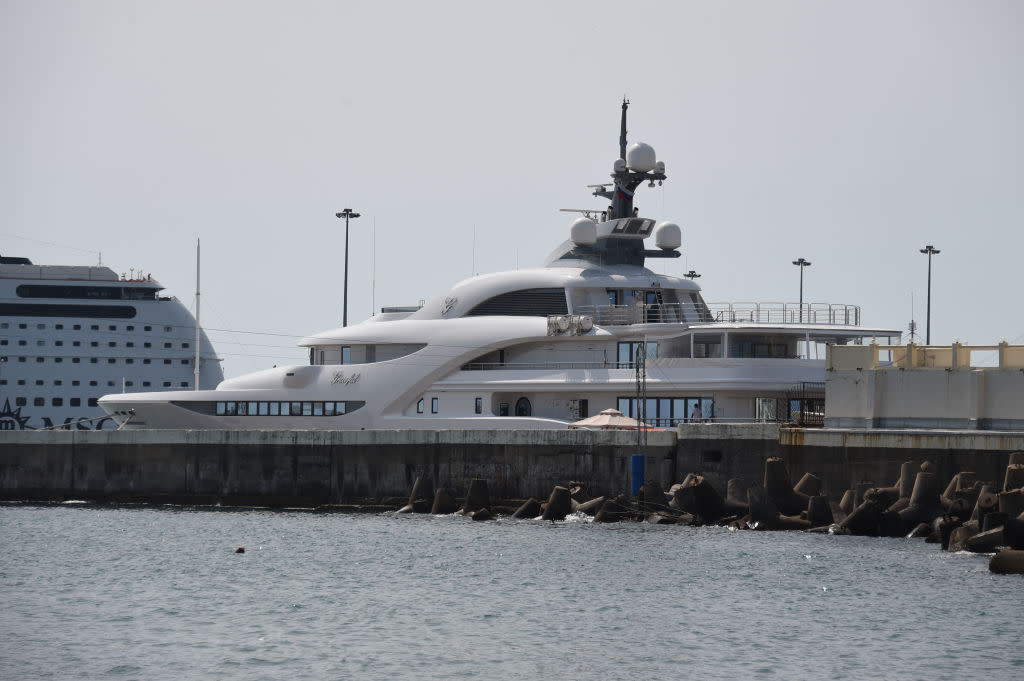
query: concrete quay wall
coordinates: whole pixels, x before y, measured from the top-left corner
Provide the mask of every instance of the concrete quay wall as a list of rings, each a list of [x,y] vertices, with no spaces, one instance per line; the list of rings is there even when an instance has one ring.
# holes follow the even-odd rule
[[[629,457],[636,452],[636,433],[606,431],[454,430],[350,431],[212,431],[143,430],[137,431],[0,431],[0,500],[61,500],[134,501],[178,503],[219,503],[230,505],[312,506],[379,502],[390,498],[407,497],[417,475],[429,475],[437,486],[447,486],[462,494],[472,478],[486,478],[493,498],[512,499],[547,496],[554,485],[579,480],[597,493],[629,491]],[[648,435],[648,470],[675,455],[675,432],[653,432]]]
[[[824,493],[837,497],[856,483],[869,482],[881,486],[891,486],[899,477],[901,464],[906,461],[933,461],[938,477],[944,483],[961,471],[975,471],[978,480],[1002,483],[1011,452],[1024,450],[1024,431],[985,431],[969,430],[826,428],[822,429],[782,428],[779,434],[778,455],[785,460],[791,476],[795,473],[811,472],[822,478]]]

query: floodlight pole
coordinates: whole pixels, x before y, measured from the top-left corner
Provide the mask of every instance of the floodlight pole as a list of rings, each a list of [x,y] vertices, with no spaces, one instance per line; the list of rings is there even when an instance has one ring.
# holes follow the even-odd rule
[[[919,251],[923,254],[927,254],[928,258],[927,298],[926,329],[926,345],[930,345],[930,314],[931,292],[932,255],[936,255],[941,252],[930,244]]]
[[[799,320],[802,324],[803,308],[803,271],[805,267],[810,266],[812,263],[801,257],[798,260],[792,261],[792,264],[800,267],[800,282],[799,305],[800,310],[799,315]]]
[[[349,208],[345,208],[342,212],[336,213],[336,218],[345,218],[345,253],[344,276],[343,320],[343,327],[347,327],[347,300],[349,250],[349,220],[360,217],[359,213],[353,211]]]

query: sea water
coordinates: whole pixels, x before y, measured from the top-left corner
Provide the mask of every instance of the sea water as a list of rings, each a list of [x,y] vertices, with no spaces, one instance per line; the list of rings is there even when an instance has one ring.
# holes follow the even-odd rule
[[[377,515],[250,510],[65,505],[0,507],[0,679],[596,679],[601,678],[778,679],[1024,679],[1024,577],[990,575],[986,556],[947,553],[922,541],[636,524],[598,525],[579,517],[556,523],[507,519],[478,523],[459,516]]]

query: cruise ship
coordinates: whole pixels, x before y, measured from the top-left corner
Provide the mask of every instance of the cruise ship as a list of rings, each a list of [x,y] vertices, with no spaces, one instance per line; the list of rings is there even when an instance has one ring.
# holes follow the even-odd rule
[[[677,224],[644,218],[632,204],[637,188],[665,181],[665,167],[647,143],[626,144],[626,102],[623,103],[618,156],[608,184],[590,186],[602,205],[573,220],[568,235],[540,267],[475,276],[419,307],[385,309],[362,323],[318,333],[299,342],[309,350],[309,365],[277,367],[224,381],[215,390],[111,394],[98,402],[124,428],[266,429],[424,429],[446,428],[553,429],[612,407],[654,426],[667,427],[686,420],[788,420],[792,406],[818,400],[813,411],[823,413],[826,345],[900,338],[899,330],[862,327],[860,307],[844,304],[764,303],[708,304],[695,280],[658,274],[647,267],[647,260],[679,257],[683,237]]]
[[[62,266],[33,264],[27,257],[0,257],[0,430],[57,428],[83,430],[112,429],[118,426],[97,403],[100,397],[113,392],[128,393],[157,390],[182,392],[195,389],[195,360],[199,358],[199,388],[212,389],[224,379],[220,363],[205,332],[199,331],[199,350],[196,354],[196,319],[178,299],[161,295],[163,287],[149,275],[134,272],[119,275],[106,266]]]

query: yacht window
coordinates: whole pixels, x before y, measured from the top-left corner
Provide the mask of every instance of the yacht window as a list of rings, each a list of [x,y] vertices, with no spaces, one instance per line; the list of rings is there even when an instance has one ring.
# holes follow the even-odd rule
[[[234,410],[236,415],[243,416],[248,415],[247,402],[238,402],[234,404]]]
[[[265,402],[260,402],[258,406],[258,411],[259,415],[269,415],[269,403]]]
[[[516,403],[516,416],[521,417],[527,417],[532,415],[532,406],[530,400],[525,397],[520,397]]]
[[[324,416],[333,416],[335,413],[335,402],[324,402]]]
[[[482,414],[482,397],[475,397],[475,414]]]
[[[416,408],[416,412],[422,414],[424,411],[424,399],[422,398],[418,400]]]
[[[313,402],[313,416],[324,416],[324,409],[323,402]]]
[[[433,397],[431,401],[431,412],[435,414],[439,411],[439,397]]]
[[[620,292],[618,290],[610,289],[607,292],[609,304],[614,305],[618,305],[619,303]]]
[[[342,346],[341,351],[341,364],[346,365],[351,363],[351,346]]]
[[[302,416],[308,416],[312,415],[312,403],[308,402],[302,402]]]
[[[722,336],[719,334],[696,334],[693,338],[693,358],[722,358]]]
[[[618,358],[619,368],[630,368],[637,359],[637,351],[642,341],[618,342]],[[645,344],[646,359],[652,359],[658,356],[658,343],[649,341]]]
[[[540,316],[563,315],[568,313],[565,290],[558,288],[540,288],[506,292],[493,297],[479,304],[467,313],[467,316],[488,316],[492,315],[509,316]]]
[[[269,404],[268,411],[269,415],[273,415],[275,416],[280,415],[280,403],[276,402],[270,402]]]
[[[223,413],[223,415],[235,415],[236,411],[234,402],[227,402],[223,403],[217,403],[219,408],[222,404],[224,407],[224,411],[218,413]]]
[[[298,416],[302,414],[302,402],[291,402],[290,412],[292,416]]]
[[[258,402],[248,402],[248,413],[251,415],[257,415],[258,411]]]

